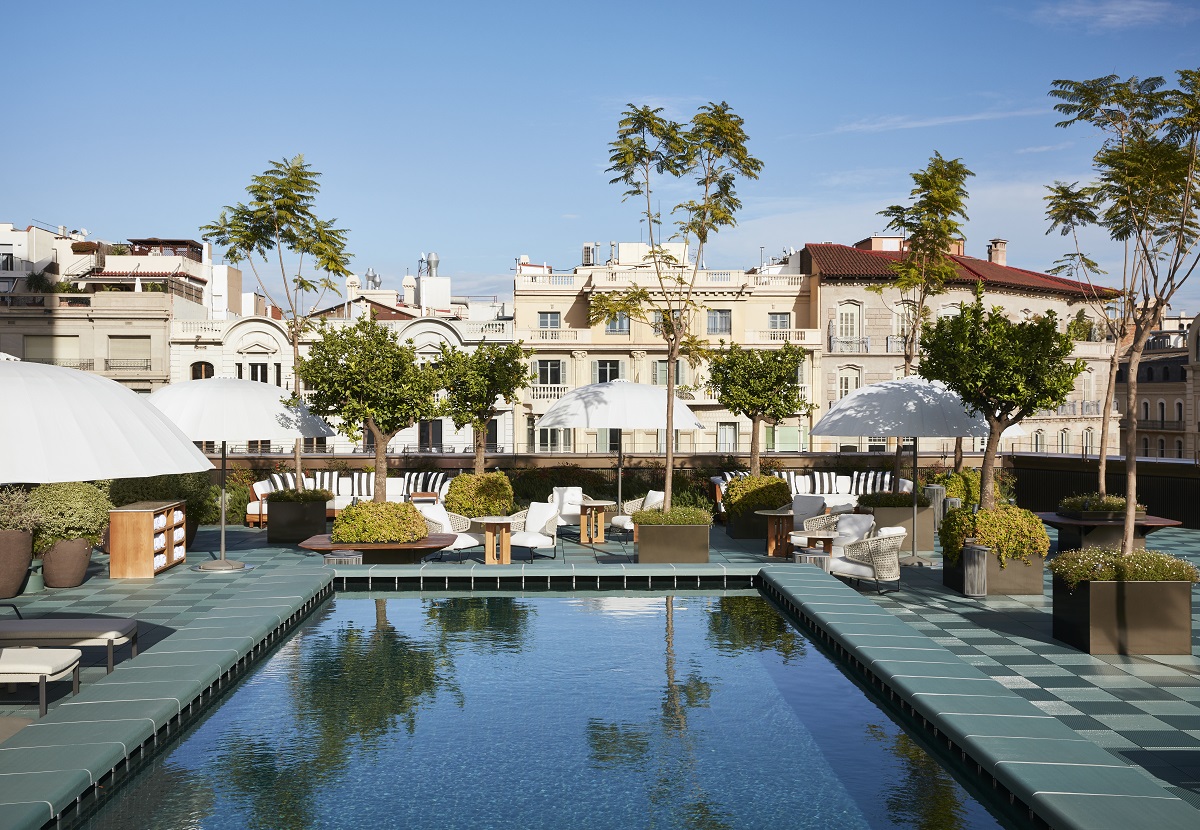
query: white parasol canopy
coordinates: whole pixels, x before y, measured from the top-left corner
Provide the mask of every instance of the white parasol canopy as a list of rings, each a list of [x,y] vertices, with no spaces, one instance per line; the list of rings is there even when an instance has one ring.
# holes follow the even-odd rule
[[[23,361],[0,361],[0,434],[5,438],[5,449],[0,455],[0,483],[39,483],[139,477],[210,470],[213,466],[182,431],[137,393],[108,378],[73,369]]]
[[[857,437],[868,436],[909,437],[987,437],[989,430],[986,420],[980,415],[970,415],[961,397],[940,383],[932,382],[916,376],[869,384],[851,392],[833,405],[811,430],[812,435]]]
[[[298,437],[320,437],[333,435],[334,431],[324,420],[312,415],[303,407],[291,407],[282,402],[287,390],[266,383],[232,378],[211,378],[174,383],[151,394],[149,401],[185,432],[192,440],[222,442],[220,559],[200,565],[203,570],[238,570],[246,566],[226,559],[226,451],[228,443],[254,440],[291,441]]]
[[[275,443],[291,442],[298,437],[322,437],[335,435],[335,431],[323,420],[308,413],[304,407],[292,408],[282,402],[288,390],[262,382],[229,378],[211,378],[173,383],[151,394],[148,400],[184,432],[193,441],[244,443],[251,440],[269,440]]]
[[[565,428],[606,429],[666,429],[666,387],[618,380],[580,387],[566,393],[550,407],[537,423],[539,429]],[[674,403],[674,428],[681,430],[696,430],[704,428],[683,401],[676,399]]]

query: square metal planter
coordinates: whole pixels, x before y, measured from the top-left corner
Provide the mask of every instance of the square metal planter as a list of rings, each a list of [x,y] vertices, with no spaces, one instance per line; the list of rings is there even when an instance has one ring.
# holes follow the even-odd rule
[[[876,528],[896,526],[905,528],[908,535],[904,546],[906,550],[911,549],[913,534],[913,511],[910,505],[905,507],[876,507],[870,509],[875,518]],[[934,508],[930,506],[917,508],[917,521],[916,546],[918,551],[929,552],[934,551]]]
[[[267,543],[297,543],[316,535],[326,533],[326,501],[302,502],[273,502],[269,504],[267,527]]]
[[[650,525],[638,524],[637,561],[644,564],[675,563],[709,563],[709,525]]]
[[[1192,647],[1192,585],[1188,582],[1085,581],[1078,584],[1072,593],[1064,581],[1056,577],[1053,581],[1052,595],[1053,637],[1090,654],[1190,654]]]
[[[1042,595],[1044,591],[1043,573],[1045,560],[1041,556],[1033,555],[1028,565],[1018,560],[1010,560],[1005,568],[1001,568],[999,559],[990,553],[987,557],[987,596],[1008,595]],[[959,593],[964,593],[963,563],[961,558],[956,565],[944,564],[942,574],[943,585]]]

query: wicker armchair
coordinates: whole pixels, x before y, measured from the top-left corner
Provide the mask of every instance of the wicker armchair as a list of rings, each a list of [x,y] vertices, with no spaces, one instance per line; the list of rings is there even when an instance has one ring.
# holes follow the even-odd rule
[[[839,514],[824,514],[808,518],[803,521],[803,527],[804,531],[814,531],[818,532],[835,530],[838,524]]]
[[[427,517],[424,517],[428,533],[464,533],[469,530],[471,522],[470,518],[451,512],[445,511],[451,523],[449,528],[444,527],[442,523],[433,520]]]
[[[484,541],[482,535],[478,533],[468,533],[472,521],[464,516],[441,509],[437,514],[438,518],[432,518],[423,511],[422,516],[429,534],[452,533],[455,537],[454,542],[438,551],[436,556],[441,561],[446,553],[455,552],[483,545]],[[443,513],[450,524],[447,528],[445,523],[438,520]],[[432,510],[441,506],[436,505],[425,509]],[[420,505],[417,510],[423,510]]]
[[[557,512],[551,513],[543,527],[527,527],[529,509],[512,514],[510,527],[512,545],[518,547],[526,547],[530,549],[531,555],[539,549],[548,547],[552,549],[552,558],[557,558],[559,519]]]
[[[899,591],[901,574],[899,562],[899,553],[906,537],[903,533],[884,536],[875,536],[847,544],[844,549],[844,557],[834,557],[830,562],[830,574],[852,578],[858,581],[865,579],[873,580],[880,594],[885,593],[884,582],[895,582],[895,587],[889,590]]]

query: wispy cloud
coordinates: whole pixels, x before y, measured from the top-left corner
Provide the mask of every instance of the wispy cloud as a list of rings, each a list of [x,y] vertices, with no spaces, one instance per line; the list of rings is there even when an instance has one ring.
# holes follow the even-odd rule
[[[1058,26],[1083,27],[1090,31],[1101,31],[1108,32],[1137,27],[1153,26],[1169,22],[1174,24],[1197,18],[1198,10],[1170,0],[1057,0],[1041,4],[1033,13],[1034,22]]]
[[[1068,141],[1050,145],[1040,145],[1021,148],[1014,151],[1015,154],[1035,154],[1055,151],[1065,149],[1073,146],[1073,142]]]
[[[919,129],[971,122],[1001,120],[1018,117],[1024,117],[1047,114],[1049,110],[1045,108],[1030,108],[1017,110],[999,111],[992,110],[956,115],[933,116],[895,115],[855,121],[833,128],[832,133],[846,133],[850,132],[873,133],[912,129]]]
[[[578,214],[569,213],[561,214],[561,218],[569,220],[573,220],[580,218]]]

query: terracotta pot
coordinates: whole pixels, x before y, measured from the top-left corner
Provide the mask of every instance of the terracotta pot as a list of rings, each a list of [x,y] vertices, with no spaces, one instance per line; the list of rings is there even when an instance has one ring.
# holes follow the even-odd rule
[[[22,588],[32,563],[32,533],[15,530],[0,530],[0,598],[8,598],[16,596]]]
[[[91,558],[93,544],[89,540],[81,538],[66,540],[58,540],[42,557],[43,564],[42,571],[46,587],[57,588],[75,587],[83,583]]]

